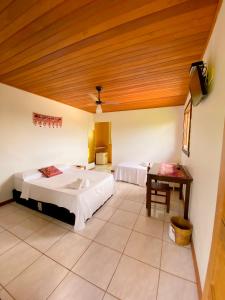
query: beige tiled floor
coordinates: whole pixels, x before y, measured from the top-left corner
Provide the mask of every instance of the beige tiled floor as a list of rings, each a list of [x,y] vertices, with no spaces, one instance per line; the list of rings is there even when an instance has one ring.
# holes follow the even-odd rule
[[[147,217],[145,206],[145,189],[134,185],[123,183],[117,183],[116,194],[88,221],[84,230],[75,234],[72,226],[61,222],[25,208],[15,203],[0,207],[0,300],[24,299],[40,300],[47,299],[106,300],[173,300],[198,300],[190,246],[186,247],[179,247],[168,238],[168,225],[171,215],[182,214],[183,206],[176,192],[172,192],[172,209],[170,214],[166,214],[164,206],[155,204],[152,208],[152,218]]]

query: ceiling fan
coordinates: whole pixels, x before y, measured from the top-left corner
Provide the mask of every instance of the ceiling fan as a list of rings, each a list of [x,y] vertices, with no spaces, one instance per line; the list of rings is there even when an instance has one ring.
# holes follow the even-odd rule
[[[96,114],[101,114],[103,112],[102,107],[103,104],[107,104],[101,100],[100,94],[103,88],[101,87],[103,86],[96,86],[97,96],[93,94],[89,94],[90,97],[95,101],[96,105]],[[108,103],[111,105],[117,104],[118,103],[112,102]]]

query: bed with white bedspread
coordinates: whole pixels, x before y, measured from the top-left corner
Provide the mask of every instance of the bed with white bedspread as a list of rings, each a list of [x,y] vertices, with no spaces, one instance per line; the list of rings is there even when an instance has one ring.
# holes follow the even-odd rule
[[[147,167],[148,163],[141,163],[129,162],[126,162],[118,164],[115,170],[114,176],[115,180],[120,181],[122,181],[138,185],[142,186],[146,186],[147,174]]]
[[[47,178],[38,173],[31,176],[23,176],[27,172],[14,174],[14,189],[21,192],[21,198],[26,199],[31,199],[42,202],[54,204],[60,207],[66,208],[70,212],[75,214],[75,219],[74,230],[82,230],[85,226],[85,221],[91,217],[95,211],[105,203],[114,193],[114,177],[109,173],[85,170],[81,170],[74,167],[70,167],[65,169],[62,174],[49,178]],[[77,179],[81,179],[88,180],[89,186],[78,189],[70,187]]]

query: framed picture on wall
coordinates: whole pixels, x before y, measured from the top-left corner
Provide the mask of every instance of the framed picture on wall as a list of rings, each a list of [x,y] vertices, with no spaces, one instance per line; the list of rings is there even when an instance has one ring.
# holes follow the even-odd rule
[[[192,110],[192,106],[191,99],[190,99],[187,104],[184,111],[183,129],[183,136],[182,149],[184,153],[188,156],[190,155],[190,138],[191,124]]]

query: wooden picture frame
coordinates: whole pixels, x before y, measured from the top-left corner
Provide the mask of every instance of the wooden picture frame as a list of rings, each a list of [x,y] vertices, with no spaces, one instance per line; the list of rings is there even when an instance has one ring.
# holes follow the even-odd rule
[[[191,126],[192,108],[192,104],[191,99],[190,99],[187,104],[184,111],[183,129],[183,136],[182,147],[182,151],[188,156],[190,156],[190,138]]]

